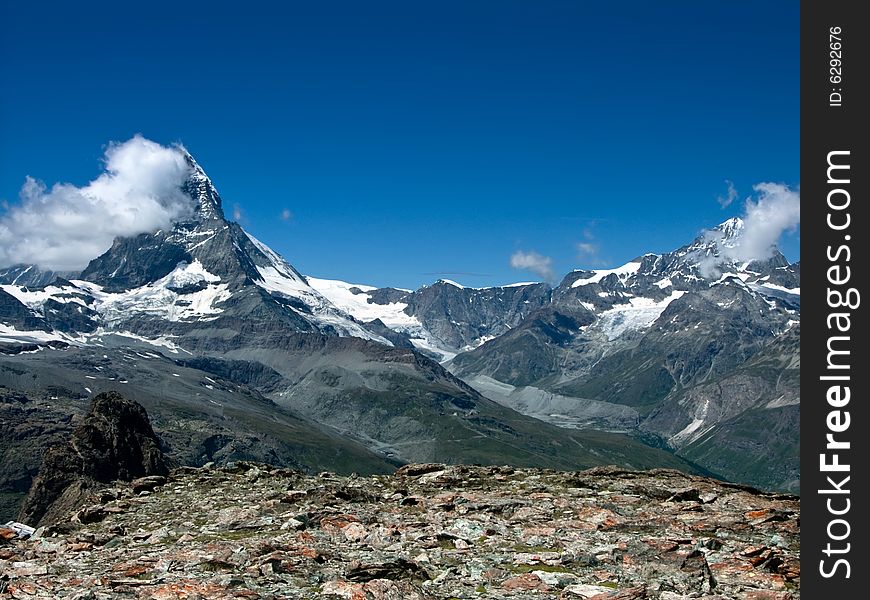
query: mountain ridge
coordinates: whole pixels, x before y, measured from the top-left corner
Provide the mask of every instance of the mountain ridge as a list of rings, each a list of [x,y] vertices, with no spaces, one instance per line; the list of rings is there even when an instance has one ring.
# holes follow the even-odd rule
[[[221,198],[208,176],[187,153],[190,175],[181,188],[198,207],[171,228],[115,240],[106,252],[92,260],[80,275],[36,288],[7,284],[1,285],[0,385],[11,392],[6,408],[18,415],[34,414],[28,433],[2,432],[0,445],[8,457],[29,446],[27,456],[38,456],[45,442],[34,437],[43,423],[54,427],[79,415],[82,400],[102,391],[134,391],[153,419],[156,431],[186,463],[201,464],[210,456],[225,461],[240,457],[313,470],[331,464],[346,470],[357,460],[369,473],[407,461],[467,462],[575,469],[613,463],[636,468],[667,467],[698,471],[690,462],[626,436],[603,431],[562,429],[522,414],[489,399],[413,347],[402,334],[357,318],[323,295],[287,261],[223,215]],[[471,319],[476,301],[492,319],[492,336],[522,320],[532,305],[550,297],[546,287],[535,285],[477,291],[465,308]],[[446,291],[467,294],[467,290],[442,282],[424,292],[414,305],[435,315],[463,297],[444,302],[439,296]],[[10,467],[9,489],[20,490],[38,466],[27,462]],[[456,340],[473,339],[481,329],[456,330],[451,323],[443,335],[458,331]],[[385,299],[403,291],[390,290],[378,293]]]

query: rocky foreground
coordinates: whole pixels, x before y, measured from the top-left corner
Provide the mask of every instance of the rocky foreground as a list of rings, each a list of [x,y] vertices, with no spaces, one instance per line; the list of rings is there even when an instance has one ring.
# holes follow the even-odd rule
[[[39,529],[29,540],[14,539],[14,531],[0,529],[0,597],[102,599],[344,598],[349,600],[479,598],[659,599],[700,598],[790,599],[799,597],[799,500],[793,496],[769,494],[667,470],[636,472],[606,468],[574,473],[502,467],[410,465],[390,476],[340,477],[327,473],[316,476],[249,463],[234,463],[223,467],[179,468],[166,477],[152,476],[106,488],[67,522]]]

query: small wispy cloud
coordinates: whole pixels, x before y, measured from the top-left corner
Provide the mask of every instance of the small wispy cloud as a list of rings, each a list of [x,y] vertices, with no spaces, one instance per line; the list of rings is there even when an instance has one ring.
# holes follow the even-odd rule
[[[242,209],[240,205],[236,203],[232,208],[232,215],[233,221],[238,222],[242,220],[244,216]]]
[[[293,213],[288,209],[286,208],[281,211],[280,216],[281,220],[288,222],[293,218]]]
[[[516,251],[510,258],[510,266],[515,269],[529,271],[538,275],[546,281],[554,281],[555,275],[552,266],[553,261],[551,257],[544,256],[534,251]]]
[[[189,174],[189,167],[180,148],[163,146],[137,135],[124,143],[109,143],[104,156],[105,171],[82,188],[66,183],[56,183],[49,189],[43,182],[27,177],[20,191],[18,203],[10,205],[0,220],[0,265],[35,264],[43,268],[61,271],[75,271],[84,268],[90,260],[107,251],[116,236],[130,236],[168,227],[175,221],[194,212],[193,200],[181,191],[181,186]]]
[[[585,266],[592,266],[596,267],[601,266],[603,262],[600,255],[601,249],[601,244],[597,241],[591,226],[584,229],[582,233],[585,240],[576,244],[578,254],[577,259]]]
[[[738,197],[738,193],[732,181],[728,180],[724,180],[727,185],[727,192],[725,196],[721,195],[717,197],[717,201],[723,209],[732,204]]]

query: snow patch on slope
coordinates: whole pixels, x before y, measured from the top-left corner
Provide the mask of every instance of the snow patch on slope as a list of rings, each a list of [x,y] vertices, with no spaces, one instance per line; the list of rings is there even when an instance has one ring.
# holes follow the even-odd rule
[[[36,344],[57,341],[72,343],[74,339],[62,333],[58,332],[48,332],[36,330],[32,331],[27,331],[19,330],[6,324],[0,323],[0,342],[5,343],[17,343]]]
[[[769,290],[777,291],[793,295],[800,295],[800,287],[794,288],[789,288],[775,284],[765,282],[756,286],[751,287],[763,288],[767,288]]]
[[[673,291],[669,296],[659,301],[643,297],[635,297],[630,299],[629,303],[617,305],[610,309],[601,313],[599,320],[594,325],[595,329],[603,332],[609,340],[614,340],[629,331],[645,329],[653,324],[671,302],[681,297],[686,292],[682,291]]]
[[[232,295],[227,284],[219,284],[220,277],[206,271],[197,260],[190,264],[183,262],[179,263],[171,273],[150,284],[122,292],[116,293],[107,292],[100,286],[91,282],[77,280],[73,281],[74,285],[87,291],[95,300],[95,309],[110,326],[127,319],[133,314],[146,315],[175,322],[203,321],[214,320],[224,310],[217,305],[229,299]],[[188,293],[180,294],[173,290],[188,285],[203,282],[208,283],[204,289]]]
[[[202,282],[211,283],[216,283],[222,280],[220,277],[207,271],[198,259],[194,259],[193,263],[187,264],[183,263],[179,264],[173,272],[166,276],[167,284],[170,287],[181,288],[188,285],[198,284]]]
[[[42,315],[44,302],[50,299],[60,303],[66,303],[71,302],[79,304],[83,306],[88,306],[88,300],[87,295],[83,293],[81,289],[75,286],[65,286],[49,285],[42,289],[31,290],[27,288],[13,285],[0,285],[0,289],[15,297],[19,302]]]
[[[348,283],[343,281],[323,279],[308,276],[306,278],[311,287],[328,299],[332,304],[361,321],[368,322],[378,319],[395,332],[406,334],[415,348],[436,355],[439,362],[447,362],[456,356],[457,352],[446,345],[423,326],[419,319],[406,313],[407,304],[400,302],[380,304],[371,301],[370,293],[378,288],[371,286]]]
[[[303,318],[312,319],[319,325],[335,330],[339,335],[347,337],[357,337],[392,346],[391,342],[380,336],[373,334],[355,321],[353,314],[337,306],[329,299],[309,284],[310,283],[279,255],[245,231],[246,236],[269,261],[269,266],[256,266],[261,279],[255,283],[272,294],[301,301],[310,309],[311,315],[303,314]]]
[[[614,269],[600,270],[595,270],[589,271],[594,274],[591,277],[577,280],[572,283],[571,287],[574,288],[581,286],[600,282],[609,275],[614,274],[624,283],[630,277],[638,272],[641,266],[641,262],[632,261]]]
[[[306,278],[310,286],[324,296],[337,307],[363,322],[368,322],[379,319],[388,327],[394,329],[404,327],[421,327],[420,320],[406,313],[407,304],[400,302],[381,304],[372,302],[370,293],[378,288],[370,286],[348,283],[338,280],[321,279],[308,276]]]
[[[425,337],[419,337],[411,338],[410,341],[416,349],[432,353],[439,356],[438,361],[440,363],[444,363],[453,359],[457,354],[457,352],[448,350],[442,347],[438,343],[432,335],[425,335]]]

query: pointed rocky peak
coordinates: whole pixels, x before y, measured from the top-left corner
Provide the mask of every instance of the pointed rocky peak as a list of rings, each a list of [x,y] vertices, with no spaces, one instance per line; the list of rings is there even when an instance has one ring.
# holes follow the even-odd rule
[[[717,253],[720,247],[725,247],[732,248],[737,245],[739,239],[743,233],[745,228],[745,223],[740,217],[733,217],[721,223],[712,229],[704,230],[691,244],[676,251],[678,253],[682,251],[696,251],[700,249],[706,250],[709,253]]]
[[[197,215],[202,221],[219,220],[225,220],[221,199],[214,185],[203,169],[183,146],[178,146],[191,170],[191,172],[181,189],[197,202]]]
[[[726,245],[733,245],[742,234],[744,230],[744,221],[738,217],[733,217],[718,225],[715,230],[722,233],[722,242]]]

